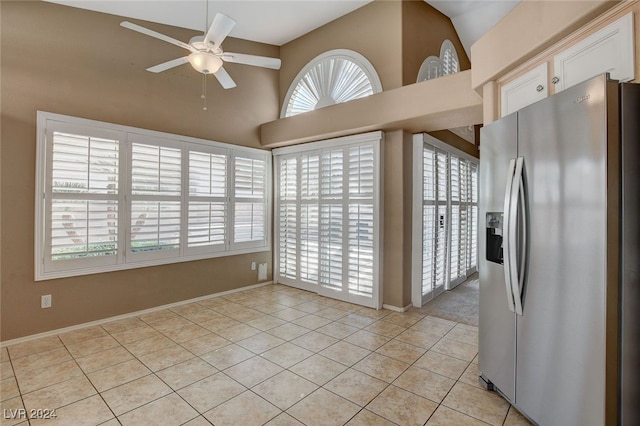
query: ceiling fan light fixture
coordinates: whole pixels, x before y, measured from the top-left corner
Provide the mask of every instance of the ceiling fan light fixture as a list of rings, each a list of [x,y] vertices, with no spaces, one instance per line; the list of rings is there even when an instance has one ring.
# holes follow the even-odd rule
[[[199,72],[205,74],[209,74],[217,72],[221,67],[223,62],[220,58],[210,53],[202,52],[194,52],[189,55],[187,59],[193,67],[195,69]]]

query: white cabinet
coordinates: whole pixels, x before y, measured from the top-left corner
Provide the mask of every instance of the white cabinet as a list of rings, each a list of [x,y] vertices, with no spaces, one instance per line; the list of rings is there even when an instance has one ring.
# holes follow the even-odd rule
[[[524,107],[547,97],[548,96],[547,77],[547,64],[546,62],[501,87],[501,116],[503,117]]]
[[[555,92],[563,90],[573,85],[605,72],[609,72],[612,79],[627,81],[634,79],[634,48],[633,13],[631,12],[582,40],[554,57]]]

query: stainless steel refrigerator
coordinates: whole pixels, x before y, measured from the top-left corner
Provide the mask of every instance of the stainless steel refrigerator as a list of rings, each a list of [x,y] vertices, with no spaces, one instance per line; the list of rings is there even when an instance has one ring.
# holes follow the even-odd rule
[[[640,265],[640,85],[612,82],[603,75],[572,87],[481,128],[480,153],[479,276],[480,280],[479,345],[480,382],[490,390],[496,390],[533,422],[542,425],[631,425],[640,423],[639,369],[640,307],[639,269]]]

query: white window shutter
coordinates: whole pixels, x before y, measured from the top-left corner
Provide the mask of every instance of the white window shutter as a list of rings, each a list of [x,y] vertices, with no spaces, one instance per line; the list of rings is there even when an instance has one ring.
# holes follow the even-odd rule
[[[50,180],[47,190],[50,194],[47,212],[48,219],[45,263],[48,270],[56,270],[58,266],[65,266],[76,261],[98,265],[115,263],[118,249],[117,227],[119,215],[119,202],[118,198],[120,157],[119,140],[89,136],[80,131],[76,134],[71,132],[50,131],[49,135],[51,142]]]
[[[277,192],[279,199],[279,209],[277,216],[279,233],[278,238],[278,247],[279,251],[278,266],[279,274],[284,277],[292,279],[297,279],[297,245],[298,241],[297,216],[297,157],[280,158],[278,171],[279,185]]]
[[[344,148],[325,151],[321,156],[321,172],[320,189],[321,195],[320,208],[320,286],[341,292],[343,288],[343,258],[345,249],[343,240],[344,222],[344,205],[343,201],[344,175]]]
[[[270,154],[262,150],[242,147],[38,111],[37,118],[37,138],[35,280],[41,280],[105,272],[215,257],[223,255],[268,250],[269,238]],[[231,240],[234,235],[247,241],[234,244]],[[235,158],[239,167],[235,171]]]
[[[266,218],[265,197],[266,189],[265,185],[266,173],[266,165],[264,159],[236,156],[234,164],[234,188],[235,193],[234,216],[234,235],[233,242],[237,247],[261,244],[266,240],[265,228]]]
[[[189,172],[188,221],[187,249],[189,253],[197,253],[224,250],[227,239],[227,176],[228,154],[194,151],[190,151],[188,168]]]
[[[379,307],[379,276],[376,261],[379,257],[379,208],[378,204],[379,192],[379,142],[364,142],[339,144],[337,140],[327,144],[320,142],[313,146],[322,146],[316,150],[287,148],[285,154],[274,153],[278,162],[277,222],[279,227],[277,235],[278,259],[279,265],[276,281],[317,292],[323,295],[373,307]]]

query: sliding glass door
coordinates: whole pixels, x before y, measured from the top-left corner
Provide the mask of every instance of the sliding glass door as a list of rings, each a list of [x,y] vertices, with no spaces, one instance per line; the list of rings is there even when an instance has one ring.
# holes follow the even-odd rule
[[[475,272],[477,261],[477,161],[430,136],[421,134],[414,136],[414,158],[413,167],[414,173],[413,204],[413,242],[412,303],[416,306],[421,306],[446,289],[451,289],[465,280],[469,274]]]
[[[380,177],[379,160],[380,131],[374,133],[274,150],[276,169],[276,282],[312,291],[329,297],[376,308],[381,304],[379,277],[380,253],[379,220]]]

